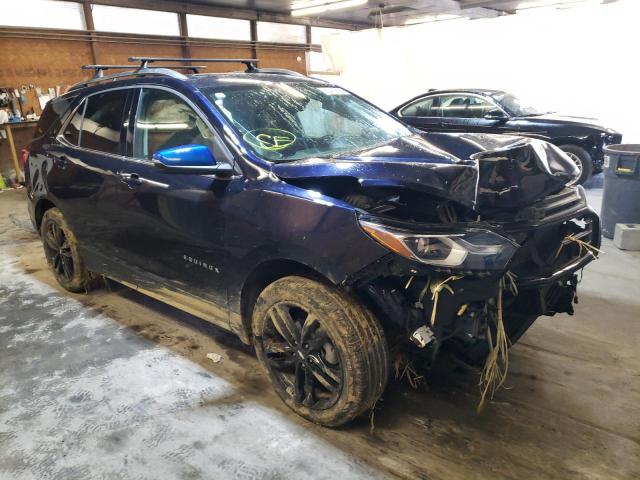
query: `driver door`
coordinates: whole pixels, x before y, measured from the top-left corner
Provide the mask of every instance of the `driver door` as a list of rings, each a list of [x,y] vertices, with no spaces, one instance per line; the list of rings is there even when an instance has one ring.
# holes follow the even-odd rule
[[[200,144],[207,145],[218,162],[231,161],[231,155],[199,109],[182,94],[159,87],[144,87],[138,91],[132,110],[127,145],[127,156],[122,162],[119,173],[122,204],[121,223],[115,227],[118,233],[118,247],[122,250],[132,272],[132,284],[163,300],[176,299],[174,303],[185,309],[185,305],[196,305],[199,298],[212,303],[201,307],[217,317],[211,320],[224,326],[228,325],[226,284],[224,280],[227,266],[224,238],[225,220],[223,208],[232,184],[240,180],[218,178],[213,175],[168,171],[155,166],[151,158],[156,151],[187,145]]]
[[[477,95],[469,95],[467,103],[466,114],[468,127],[467,131],[479,133],[498,133],[503,134],[517,132],[517,129],[504,111],[494,103],[488,99]],[[504,115],[504,118],[487,118],[488,114],[495,117],[500,114]]]
[[[473,131],[471,113],[469,106],[471,98],[470,95],[460,94],[441,95],[442,125],[444,130],[450,132],[466,132]]]

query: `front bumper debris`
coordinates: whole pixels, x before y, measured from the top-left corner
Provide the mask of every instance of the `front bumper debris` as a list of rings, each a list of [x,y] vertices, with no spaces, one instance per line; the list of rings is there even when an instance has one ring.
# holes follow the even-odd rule
[[[504,271],[490,272],[469,272],[426,265],[391,254],[355,275],[346,282],[346,286],[364,297],[376,314],[402,338],[410,340],[433,361],[441,347],[447,343],[462,351],[478,351],[486,353],[487,334],[492,325],[491,319],[496,310],[496,299],[501,291],[500,310],[504,317],[506,333],[511,343],[515,342],[539,315],[573,314],[573,306],[577,299],[578,272],[597,257],[600,240],[600,224],[598,216],[587,206],[583,189],[568,189],[534,204],[529,212],[521,212],[517,221],[500,220],[490,225],[501,234],[513,240],[519,247]],[[490,223],[479,222],[486,228]]]

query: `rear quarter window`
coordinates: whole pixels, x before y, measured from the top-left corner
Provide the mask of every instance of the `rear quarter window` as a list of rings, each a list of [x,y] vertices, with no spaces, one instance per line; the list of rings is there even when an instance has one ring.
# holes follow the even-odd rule
[[[428,97],[416,101],[403,108],[400,112],[400,115],[407,117],[426,117],[439,116],[439,112],[434,105],[435,97]]]
[[[71,103],[77,97],[59,97],[47,103],[40,117],[34,134],[34,138],[39,138],[47,134],[53,134],[61,124],[61,119],[69,110]]]
[[[56,114],[50,102],[49,102],[42,113],[38,122],[35,133],[35,137],[40,137],[49,131],[54,123],[59,119],[59,115]]]

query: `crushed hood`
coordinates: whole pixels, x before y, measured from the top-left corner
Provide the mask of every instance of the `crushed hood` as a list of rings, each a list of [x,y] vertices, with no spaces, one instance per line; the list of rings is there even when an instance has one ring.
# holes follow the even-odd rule
[[[488,208],[511,208],[526,205],[562,189],[575,176],[576,168],[564,153],[552,145],[536,139],[499,135],[436,133],[423,133],[401,138],[364,150],[340,154],[332,157],[314,158],[283,163],[273,164],[273,173],[283,179],[329,179],[333,177],[351,177],[357,180],[362,187],[401,187],[423,192],[452,201],[479,211]]]
[[[479,172],[476,210],[483,211],[498,209],[517,209],[560,191],[579,174],[578,169],[568,156],[557,147],[545,141],[532,138],[503,135],[479,134],[446,134],[430,133],[423,136],[441,149],[455,149],[462,157],[476,160]]]

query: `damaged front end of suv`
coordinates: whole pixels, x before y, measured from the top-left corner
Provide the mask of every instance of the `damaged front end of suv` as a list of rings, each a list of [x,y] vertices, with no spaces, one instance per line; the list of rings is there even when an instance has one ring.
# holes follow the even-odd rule
[[[346,278],[342,284],[370,306],[386,327],[387,335],[429,367],[445,348],[467,364],[483,364],[483,398],[503,382],[506,349],[517,341],[538,316],[572,312],[577,299],[578,272],[596,257],[600,243],[599,217],[587,204],[583,187],[566,187],[576,173],[570,160],[552,144],[533,139],[488,135],[423,134],[325,163],[307,162],[279,166],[274,171],[288,182],[337,197],[355,207],[360,228],[390,253]],[[468,160],[451,159],[450,151]],[[402,162],[396,156],[402,150]]]

